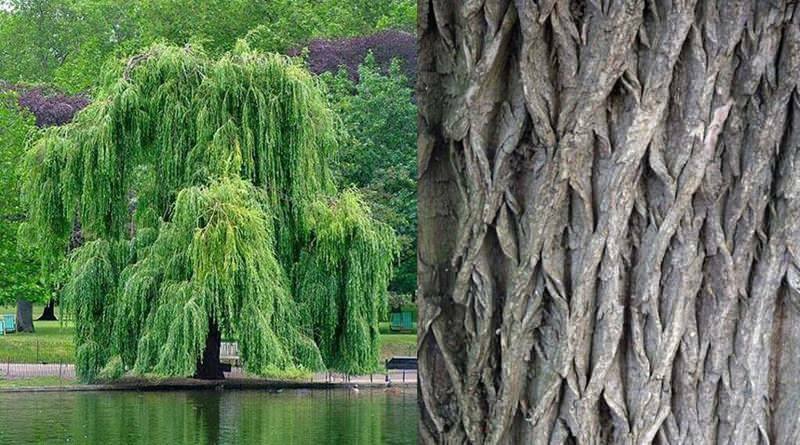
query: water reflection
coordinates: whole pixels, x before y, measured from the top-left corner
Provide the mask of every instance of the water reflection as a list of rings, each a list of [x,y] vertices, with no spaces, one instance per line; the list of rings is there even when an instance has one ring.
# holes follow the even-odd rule
[[[389,393],[380,390],[359,392],[288,390],[279,394],[262,391],[127,392],[25,393],[0,393],[0,444],[78,443],[83,444],[282,444],[381,444],[400,445],[416,443],[416,393],[412,390]]]

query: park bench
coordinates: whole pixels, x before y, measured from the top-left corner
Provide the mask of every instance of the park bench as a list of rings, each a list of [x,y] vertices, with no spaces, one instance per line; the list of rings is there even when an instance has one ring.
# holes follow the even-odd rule
[[[386,368],[387,372],[385,381],[390,382],[388,371],[393,370],[402,370],[402,381],[405,382],[405,375],[406,371],[411,370],[417,370],[417,357],[406,357],[400,356],[398,357],[393,357],[386,361]]]
[[[241,364],[239,353],[238,344],[237,342],[221,342],[220,347],[220,361],[225,364],[229,366],[240,366]]]
[[[15,315],[11,314],[5,314],[2,316],[2,320],[0,320],[0,329],[4,335],[8,332],[16,332],[16,319]]]
[[[394,312],[390,314],[390,330],[394,332],[405,332],[414,331],[413,316],[412,312],[404,311],[402,312]]]

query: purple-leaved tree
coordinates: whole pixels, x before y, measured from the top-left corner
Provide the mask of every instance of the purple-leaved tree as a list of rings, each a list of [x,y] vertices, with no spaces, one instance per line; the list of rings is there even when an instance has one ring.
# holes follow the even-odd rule
[[[19,94],[19,105],[31,112],[35,117],[37,127],[45,127],[62,125],[68,123],[76,113],[89,104],[89,98],[83,95],[68,95],[41,87],[26,88],[24,87],[15,87]]]
[[[331,39],[314,39],[308,45],[308,67],[313,73],[334,72],[343,67],[349,72],[351,79],[358,80],[358,68],[370,50],[372,52],[378,65],[387,72],[392,59],[400,59],[405,74],[412,83],[416,78],[416,40],[413,35],[402,31],[389,30],[367,36]],[[301,53],[301,49],[292,49],[289,54],[295,56]]]

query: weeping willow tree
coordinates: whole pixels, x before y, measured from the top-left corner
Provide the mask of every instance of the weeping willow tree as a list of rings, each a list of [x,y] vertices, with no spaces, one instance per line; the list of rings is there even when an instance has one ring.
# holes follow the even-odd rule
[[[104,367],[165,376],[221,377],[218,352],[221,336],[238,340],[245,369],[259,375],[281,370],[331,369],[360,373],[376,366],[378,357],[377,324],[396,247],[392,229],[372,219],[366,206],[354,191],[337,192],[327,165],[337,146],[337,123],[311,75],[284,57],[254,53],[243,45],[219,60],[210,60],[200,49],[157,46],[108,71],[98,98],[70,125],[49,130],[30,148],[25,159],[27,176],[23,196],[30,216],[21,236],[40,253],[45,267],[63,257],[78,226],[85,242],[68,254],[72,272],[64,289],[64,306],[76,319],[77,370],[83,380],[94,380]]]

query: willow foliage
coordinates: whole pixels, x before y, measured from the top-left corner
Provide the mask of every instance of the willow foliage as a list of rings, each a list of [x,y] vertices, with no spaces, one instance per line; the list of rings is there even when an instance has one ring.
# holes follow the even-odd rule
[[[378,317],[386,302],[385,297],[378,300],[374,296],[385,296],[386,285],[391,277],[390,272],[383,263],[373,259],[384,257],[387,250],[396,251],[396,241],[393,233],[388,227],[372,224],[367,207],[353,190],[348,190],[332,202],[316,202],[309,209],[308,216],[313,242],[303,251],[298,267],[298,287],[297,291],[304,315],[314,327],[313,336],[326,362],[333,367],[345,372],[356,373],[363,370],[362,364],[374,362],[379,346]]]
[[[200,49],[158,45],[107,72],[99,97],[68,126],[49,130],[27,152],[24,200],[31,216],[22,234],[46,258],[63,256],[76,225],[87,242],[69,255],[73,271],[65,290],[67,306],[76,316],[79,373],[89,381],[109,362],[137,372],[171,376],[193,375],[211,323],[218,325],[226,337],[238,340],[246,369],[261,374],[274,370],[330,368],[350,372],[366,371],[377,364],[377,315],[382,305],[396,247],[393,232],[371,218],[365,205],[352,190],[338,194],[327,166],[338,142],[336,121],[312,76],[282,56],[253,53],[244,44],[218,60],[209,60]]]

